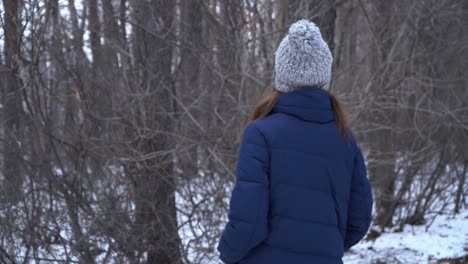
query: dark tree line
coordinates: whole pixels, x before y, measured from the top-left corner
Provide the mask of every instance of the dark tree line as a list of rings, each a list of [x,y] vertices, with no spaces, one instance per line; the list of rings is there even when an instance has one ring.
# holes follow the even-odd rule
[[[367,155],[368,167],[376,199],[375,230],[395,225],[428,223],[436,213],[457,213],[466,206],[468,155],[468,16],[468,2],[460,0],[377,1],[365,0],[342,1],[332,0],[243,0],[164,0],[142,1],[114,0],[4,0],[0,7],[0,82],[1,94],[0,121],[0,263],[58,262],[103,263],[217,263],[215,247],[225,220],[239,143],[250,110],[258,97],[273,86],[274,52],[290,24],[303,17],[317,22],[334,55],[332,91],[343,99],[351,116],[352,126]]]

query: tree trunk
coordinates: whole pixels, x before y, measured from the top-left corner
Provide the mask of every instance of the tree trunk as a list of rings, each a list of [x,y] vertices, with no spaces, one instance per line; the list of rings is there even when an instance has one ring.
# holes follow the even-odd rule
[[[139,107],[138,115],[134,116],[140,129],[150,128],[148,132],[143,131],[135,131],[129,135],[138,154],[161,153],[152,158],[136,161],[129,166],[135,187],[136,233],[142,239],[139,252],[147,252],[147,263],[169,264],[181,262],[180,240],[177,225],[175,197],[175,176],[172,152],[175,142],[171,135],[175,132],[174,127],[172,98],[173,92],[171,70],[172,63],[173,19],[174,10],[173,1],[167,0],[149,2],[142,1],[135,4],[133,17],[137,25],[136,34],[134,39],[135,55],[135,64],[141,73],[140,85],[143,96],[141,100],[143,108]]]
[[[203,15],[201,7],[201,1],[194,0],[192,1],[183,1],[181,6],[180,25],[180,33],[179,37],[180,43],[180,62],[177,68],[176,74],[175,87],[179,103],[176,106],[178,129],[183,135],[191,140],[179,142],[178,149],[182,150],[176,154],[178,161],[178,167],[182,170],[181,174],[190,178],[197,175],[199,156],[198,146],[193,144],[193,140],[201,139],[206,126],[203,125],[203,119],[208,118],[201,110],[203,97],[207,97],[206,88],[201,86],[200,81],[201,81],[200,74],[202,67],[200,58],[203,56],[202,21]]]
[[[3,166],[4,182],[2,185],[2,192],[6,201],[14,202],[20,199],[22,191],[21,185],[22,183],[22,177],[20,168],[22,136],[23,133],[21,120],[22,114],[22,100],[20,88],[20,83],[18,75],[20,61],[20,39],[18,30],[20,26],[18,13],[19,9],[18,0],[3,0],[4,14],[4,55],[6,70],[1,78],[3,89],[3,119],[2,121],[4,129],[4,162]]]

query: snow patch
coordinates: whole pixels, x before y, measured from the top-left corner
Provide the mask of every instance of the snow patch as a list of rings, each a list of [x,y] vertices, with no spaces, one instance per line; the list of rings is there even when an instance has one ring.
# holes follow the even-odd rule
[[[345,264],[388,263],[435,263],[439,260],[447,258],[459,258],[468,255],[468,210],[465,210],[459,214],[450,216],[446,215],[437,216],[431,226],[415,226],[405,225],[401,232],[384,233],[374,241],[362,241],[345,254],[343,261]]]

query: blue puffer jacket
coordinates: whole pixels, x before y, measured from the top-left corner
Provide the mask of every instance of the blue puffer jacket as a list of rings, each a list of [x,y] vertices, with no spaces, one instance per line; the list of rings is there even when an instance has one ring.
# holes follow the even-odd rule
[[[230,199],[228,220],[217,247],[223,263],[258,264],[266,263],[270,264],[281,263],[301,264],[342,263],[342,257],[344,252],[364,237],[370,225],[373,199],[362,153],[351,132],[349,143],[344,140],[335,124],[329,95],[321,89],[312,87],[301,90],[295,90],[282,94],[275,104],[271,114],[248,125],[244,132],[235,173],[237,180]]]

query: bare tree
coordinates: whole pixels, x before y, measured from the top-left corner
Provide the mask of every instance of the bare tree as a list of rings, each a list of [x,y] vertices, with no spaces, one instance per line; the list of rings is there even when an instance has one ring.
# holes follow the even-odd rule
[[[2,200],[6,199],[12,202],[17,201],[21,196],[22,190],[21,186],[22,182],[21,169],[20,163],[21,157],[21,146],[23,138],[22,133],[23,129],[22,124],[21,85],[20,81],[18,77],[19,71],[19,64],[21,63],[20,44],[20,38],[21,22],[18,15],[20,8],[18,1],[10,0],[6,0],[2,3],[5,9],[4,14],[4,46],[3,50],[5,63],[2,69],[2,90],[3,98],[2,102],[3,108],[4,137],[3,170],[4,179],[3,180]]]

